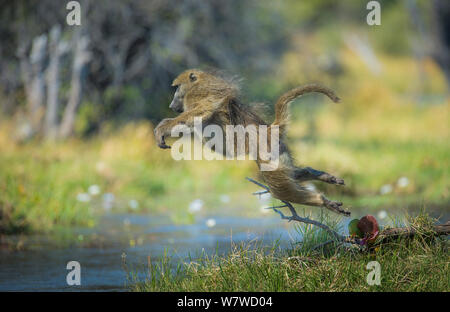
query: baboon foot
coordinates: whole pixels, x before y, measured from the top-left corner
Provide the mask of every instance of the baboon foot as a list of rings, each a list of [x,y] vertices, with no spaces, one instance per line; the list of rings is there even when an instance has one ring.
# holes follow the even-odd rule
[[[342,214],[346,216],[350,216],[351,214],[351,212],[347,211],[346,210],[342,208],[343,202],[331,201],[325,198],[323,198],[324,202],[324,207],[335,212]]]
[[[345,185],[345,183],[343,179],[336,177],[327,173],[324,173],[318,177],[318,181],[319,180],[323,181],[327,183],[341,185]]]

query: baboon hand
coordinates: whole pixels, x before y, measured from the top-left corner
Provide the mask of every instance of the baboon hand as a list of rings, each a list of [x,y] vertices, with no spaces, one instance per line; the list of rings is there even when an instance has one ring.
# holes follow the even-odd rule
[[[171,147],[167,145],[166,145],[164,137],[161,137],[159,144],[158,142],[158,147],[162,148],[163,149],[170,149]]]
[[[163,149],[167,149],[171,147],[167,145],[166,146],[165,139],[164,135],[161,134],[155,130],[155,137],[157,141],[158,147],[162,148]]]
[[[171,120],[167,119],[165,119],[161,121],[156,128],[155,127],[154,133],[158,146],[163,149],[167,149],[171,147],[165,144],[165,133],[166,135],[165,127],[166,129],[165,125]]]

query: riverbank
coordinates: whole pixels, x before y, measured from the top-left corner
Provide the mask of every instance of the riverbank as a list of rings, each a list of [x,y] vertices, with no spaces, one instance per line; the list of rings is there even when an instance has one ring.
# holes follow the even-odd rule
[[[130,288],[135,291],[269,291],[378,291],[450,291],[450,266],[449,243],[446,238],[434,239],[427,235],[426,224],[430,219],[419,216],[411,221],[423,233],[412,240],[403,240],[381,246],[372,252],[361,252],[354,248],[347,247],[333,248],[326,251],[314,251],[309,247],[302,246],[283,251],[277,248],[265,249],[255,249],[237,245],[230,254],[224,257],[203,257],[186,264],[177,266],[176,270],[170,269],[173,265],[168,257],[157,264],[153,264],[147,268],[146,278],[143,280],[131,272],[129,279]],[[370,272],[374,273],[374,267],[367,267],[373,260],[380,264],[380,284],[369,284],[367,280]],[[369,280],[374,280],[371,276]]]

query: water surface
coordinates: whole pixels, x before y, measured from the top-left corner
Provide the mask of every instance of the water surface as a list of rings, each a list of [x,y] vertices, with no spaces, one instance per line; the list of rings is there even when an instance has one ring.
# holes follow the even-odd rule
[[[207,219],[199,219],[193,225],[174,225],[168,218],[144,215],[128,214],[112,214],[101,217],[98,226],[93,229],[77,229],[72,232],[80,242],[74,246],[62,248],[48,244],[48,237],[33,237],[27,249],[20,251],[12,251],[0,250],[0,291],[75,291],[92,290],[125,291],[127,274],[123,267],[125,257],[127,265],[136,266],[147,263],[150,256],[151,261],[158,261],[165,252],[176,260],[199,256],[203,253],[210,255],[217,253],[222,254],[230,251],[232,243],[248,242],[256,240],[262,245],[271,246],[277,240],[286,245],[291,241],[290,233],[286,229],[286,223],[274,215],[260,218],[218,217],[213,218],[216,224],[212,227],[207,226]],[[66,276],[69,271],[65,267],[69,261],[78,261],[81,266],[81,286],[67,286]]]

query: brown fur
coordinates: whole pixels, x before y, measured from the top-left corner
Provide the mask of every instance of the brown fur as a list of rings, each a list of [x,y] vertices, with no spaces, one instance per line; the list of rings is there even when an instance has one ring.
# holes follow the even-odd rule
[[[193,128],[193,117],[202,117],[203,127],[212,124],[221,126],[225,133],[225,125],[241,125],[245,127],[249,125],[267,125],[251,108],[240,102],[239,89],[235,83],[218,75],[194,69],[181,73],[174,81],[172,85],[178,87],[170,107],[174,110],[181,113],[178,117],[163,119],[155,129],[155,135],[159,148],[171,148],[165,144],[165,137],[169,135],[172,128],[180,123]],[[279,156],[279,165],[277,169],[272,171],[261,171],[261,175],[269,187],[271,193],[275,198],[293,203],[324,207],[341,214],[350,215],[350,213],[342,208],[342,203],[329,200],[319,193],[306,189],[301,183],[310,180],[318,180],[333,184],[343,185],[344,181],[325,172],[313,169],[309,167],[303,168],[295,166],[287,146],[284,142],[284,138],[289,118],[289,103],[305,93],[314,92],[321,92],[336,102],[340,100],[331,89],[315,84],[310,84],[298,87],[283,94],[275,104],[275,121],[268,127],[269,133],[273,126],[279,126],[280,135]],[[256,161],[259,167],[264,162],[257,157]],[[249,152],[248,140],[246,140],[245,153]],[[270,133],[267,140],[270,147]]]

